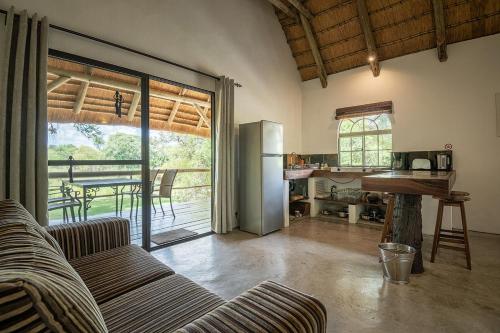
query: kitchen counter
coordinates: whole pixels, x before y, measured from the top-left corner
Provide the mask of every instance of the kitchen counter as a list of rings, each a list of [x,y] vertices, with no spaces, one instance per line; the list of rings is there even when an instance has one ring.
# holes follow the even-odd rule
[[[372,191],[396,193],[414,194],[423,195],[448,195],[455,183],[456,171],[419,171],[401,170],[399,171],[391,171],[382,173],[375,175],[368,175],[361,178],[361,188],[365,191]]]
[[[412,267],[412,273],[424,273],[422,253],[422,215],[421,211],[422,203],[422,195],[428,195],[447,196],[451,191],[455,181],[456,175],[455,171],[392,171],[377,175],[366,176],[361,178],[361,189],[365,191],[377,191],[394,193],[395,198],[390,197],[387,210],[391,209],[394,214],[386,215],[386,222],[392,231],[392,242],[404,244],[411,246],[416,250]],[[383,235],[381,242],[386,241]]]
[[[303,179],[313,177],[336,178],[345,178],[354,179],[369,175],[374,175],[387,172],[391,170],[381,170],[359,171],[348,171],[350,170],[342,171],[332,171],[329,169],[325,170],[319,169],[284,169],[284,173],[283,176],[284,180]]]

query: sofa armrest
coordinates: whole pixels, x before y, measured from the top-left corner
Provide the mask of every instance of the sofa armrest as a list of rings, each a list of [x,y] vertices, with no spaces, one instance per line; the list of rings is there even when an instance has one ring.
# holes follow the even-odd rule
[[[326,332],[327,315],[324,305],[315,298],[271,281],[266,281],[251,289],[227,303],[208,313],[177,331],[181,333],[220,332],[281,332],[322,333]]]
[[[81,222],[60,225],[56,225],[47,227],[47,231],[56,239],[68,260],[123,246],[130,244],[130,225],[127,219],[114,217],[112,218],[104,218]]]

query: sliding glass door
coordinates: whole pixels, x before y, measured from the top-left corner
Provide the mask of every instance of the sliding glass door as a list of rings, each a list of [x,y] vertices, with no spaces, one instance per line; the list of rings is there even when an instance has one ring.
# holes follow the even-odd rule
[[[198,237],[211,232],[212,175],[212,97],[211,93],[158,78],[150,79],[149,90],[149,153],[151,196],[150,214],[151,228],[151,247],[166,246]]]
[[[158,78],[151,78],[146,74],[89,59],[51,50],[48,69],[48,91],[49,213],[49,224],[70,223],[103,217],[120,216],[130,220],[132,242],[148,249],[170,245],[211,233],[212,209],[213,117],[213,93]]]

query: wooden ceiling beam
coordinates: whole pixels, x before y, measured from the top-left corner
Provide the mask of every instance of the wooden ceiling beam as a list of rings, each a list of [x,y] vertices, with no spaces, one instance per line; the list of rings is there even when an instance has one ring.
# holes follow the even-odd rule
[[[55,79],[47,85],[47,91],[48,93],[51,92],[61,86],[67,82],[71,79],[70,77],[62,76],[59,77]]]
[[[312,20],[314,17],[310,11],[310,10],[305,7],[299,0],[287,0],[290,4],[298,10],[300,14],[304,15],[308,20]]]
[[[476,18],[478,19],[472,22],[472,38],[476,38],[481,37],[485,35],[485,17],[486,19],[485,10],[486,1],[480,0],[473,0],[470,4],[470,10],[472,18]]]
[[[446,31],[446,27],[444,15],[444,7],[443,0],[432,0],[433,14],[435,26],[436,36],[436,46],[438,54],[438,58],[441,63],[447,60],[447,52]]]
[[[268,0],[269,2],[277,8],[288,16],[295,19],[297,21],[299,21],[299,18],[297,13],[290,8],[280,0]]]
[[[202,127],[203,123],[203,118],[202,120],[201,116],[198,122],[197,127],[198,129]],[[209,110],[206,106],[204,109],[203,107],[203,111],[202,109],[204,115],[206,116],[208,114],[208,110]]]
[[[327,74],[322,57],[318,48],[318,46],[309,21],[304,15],[300,14],[300,18],[302,26],[304,30],[306,38],[310,46],[311,51],[316,64],[318,74],[322,87],[325,88],[327,87]]]
[[[167,123],[168,121],[169,126],[172,125],[173,122],[179,109],[181,103],[179,102],[181,101],[176,101],[171,111]],[[184,87],[179,94],[179,96],[183,96],[187,90]]]
[[[201,117],[200,118],[198,122],[197,127],[198,129],[202,127],[203,123],[203,121]],[[205,107],[203,109],[203,114],[204,112],[205,116],[208,114],[209,108]],[[210,102],[210,95],[207,100],[207,102]]]
[[[194,106],[200,117],[201,120],[202,118],[208,128],[212,127],[211,126],[210,121],[206,115],[198,104],[194,104]]]
[[[138,92],[134,93],[127,115],[128,120],[131,121],[133,120],[139,103],[141,99],[141,93],[136,93]]]
[[[365,39],[366,44],[368,51],[368,61],[370,65],[374,77],[377,77],[380,73],[380,68],[378,58],[377,50],[374,37],[373,32],[371,25],[365,0],[357,0],[357,7],[359,19]]]
[[[134,93],[141,92],[140,87],[130,83],[102,77],[94,76],[84,73],[74,71],[70,71],[53,67],[49,67],[47,72],[60,76],[66,76],[74,80],[82,82],[87,82],[98,85],[126,91]],[[192,105],[197,104],[204,107],[211,107],[211,103],[194,98],[182,96],[172,93],[154,89],[150,89],[150,96],[162,99],[170,100]]]
[[[317,68],[318,74],[322,87],[325,88],[327,87],[327,74],[313,31],[308,17],[313,18],[312,14],[298,1],[291,0],[287,0],[295,7],[302,7],[303,10],[307,10],[308,13],[303,13],[299,10],[298,14],[293,10],[286,5],[280,0],[267,0],[272,4],[290,17],[294,18],[300,22],[304,31],[307,40],[309,45]]]
[[[89,82],[84,81],[86,82],[82,82],[77,95],[73,109],[74,114],[79,114],[82,109],[89,86]]]

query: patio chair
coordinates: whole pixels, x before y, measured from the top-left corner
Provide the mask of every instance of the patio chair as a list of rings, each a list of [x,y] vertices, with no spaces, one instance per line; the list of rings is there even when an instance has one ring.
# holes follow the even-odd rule
[[[156,214],[156,210],[154,206],[154,199],[158,198],[163,215],[166,215],[163,208],[161,198],[168,198],[170,202],[170,206],[173,217],[176,218],[172,202],[172,194],[173,186],[178,170],[176,169],[168,169],[164,171],[161,180],[160,185],[157,193],[156,191],[157,189],[151,186],[152,191],[151,194],[151,202],[153,203],[153,207]],[[139,199],[137,199],[136,210],[136,220],[138,213],[138,207]],[[137,193],[137,198],[142,197],[142,193]]]
[[[138,193],[142,190],[138,188],[137,192],[133,191],[134,190],[124,191],[122,189],[121,193],[120,212],[120,216],[122,213],[123,207],[124,195],[130,195],[131,199],[131,212],[130,217],[132,217],[132,213],[134,205],[134,195],[138,198]],[[157,176],[160,170],[156,169],[157,170],[150,170],[149,179],[149,181],[151,185],[151,191],[153,192]],[[153,202],[153,207],[156,214],[156,208],[155,207]],[[136,204],[138,205],[138,199]],[[136,212],[136,216],[137,218],[137,214]]]
[[[76,222],[75,215],[75,207],[78,207],[78,217],[79,223],[81,220],[81,210],[82,206],[81,202],[78,197],[79,193],[78,191],[72,191],[71,188],[65,186],[64,182],[59,186],[53,186],[49,187],[48,200],[48,211],[62,209],[63,215],[63,222],[65,223],[69,222],[68,208],[71,215],[72,222]]]

